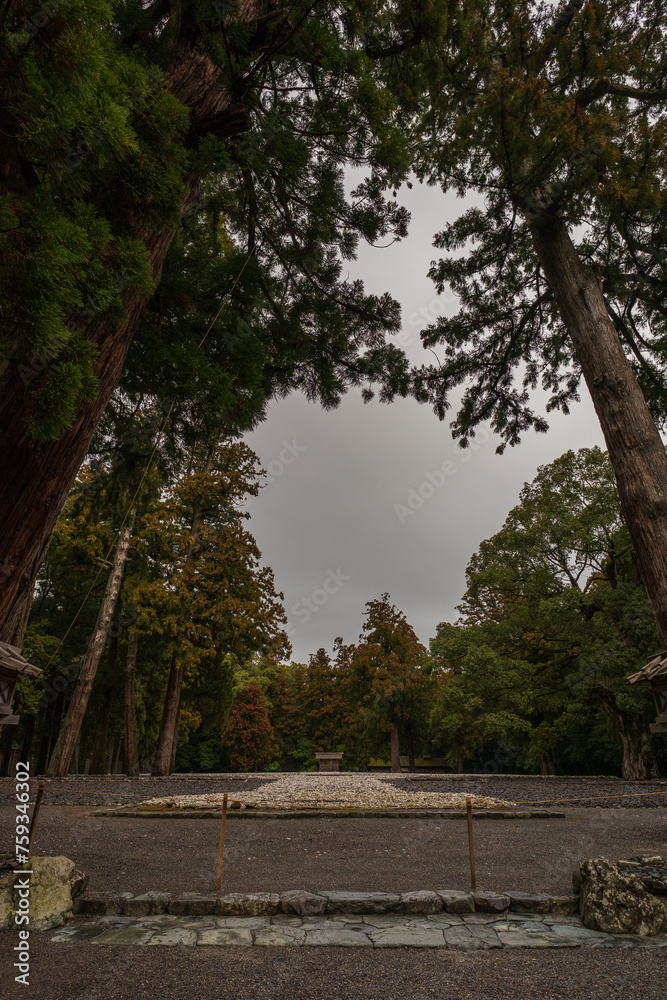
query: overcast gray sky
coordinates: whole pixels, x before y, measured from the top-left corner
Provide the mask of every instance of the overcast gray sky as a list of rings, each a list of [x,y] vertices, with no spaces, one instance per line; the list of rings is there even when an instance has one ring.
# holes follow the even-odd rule
[[[350,392],[335,411],[327,413],[298,394],[272,404],[266,421],[246,438],[272,479],[249,506],[249,525],[285,599],[295,660],[304,661],[321,646],[330,650],[336,635],[351,643],[360,635],[365,603],[387,590],[426,645],[440,622],[457,618],[456,608],[465,590],[465,565],[482,540],[498,531],[524,483],[532,479],[538,466],[551,461],[568,449],[605,444],[584,384],[581,403],[567,416],[551,414],[548,435],[526,434],[521,445],[496,456],[497,441],[490,433],[475,449],[462,451],[452,440],[447,422],[439,422],[430,407],[409,400],[364,404],[357,392]],[[461,212],[463,203],[435,189],[416,185],[398,196],[412,214],[408,239],[385,250],[361,246],[358,260],[349,266],[350,278],[362,278],[369,292],[389,291],[402,304],[403,324],[399,342],[415,363],[434,358],[421,347],[419,332],[436,315],[455,311],[455,301],[437,295],[427,273],[430,262],[442,254],[432,246],[433,234]]]

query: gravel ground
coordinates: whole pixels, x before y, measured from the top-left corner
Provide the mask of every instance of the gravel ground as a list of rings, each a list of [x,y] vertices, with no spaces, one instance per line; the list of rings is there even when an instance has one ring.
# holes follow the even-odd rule
[[[371,818],[237,819],[231,814],[227,824],[223,888],[228,892],[283,891],[294,888],[405,891],[424,888],[468,889],[467,827],[464,820]],[[84,807],[42,805],[35,841],[35,854],[65,854],[90,875],[90,890],[150,891],[210,891],[215,885],[219,831],[217,819],[118,818],[94,817]],[[567,809],[565,819],[476,819],[475,844],[479,888],[493,890],[544,890],[556,895],[571,892],[571,871],[586,858],[601,856],[617,859],[636,854],[667,856],[667,809]],[[14,821],[14,808],[5,804],[0,807],[0,849],[9,850]]]
[[[282,776],[253,791],[243,788],[233,792],[233,799],[261,809],[289,810],[303,808],[339,809],[344,808],[385,809],[466,807],[467,790],[460,785],[455,792],[410,787],[408,792],[405,782],[398,783],[380,779],[371,774],[341,774],[297,773]],[[211,790],[205,795],[198,794],[161,796],[149,799],[147,804],[200,809],[222,804],[222,793]],[[485,794],[471,796],[474,805],[483,808],[511,807],[513,803],[495,798],[488,787]]]
[[[208,794],[212,791],[234,793],[256,789],[270,781],[272,776],[226,778],[208,777],[202,778],[183,778],[177,775],[162,779],[151,777],[128,778],[124,777],[69,777],[65,779],[45,779],[48,791],[48,801],[62,803],[79,803],[88,805],[129,804],[133,799],[124,796],[136,796],[137,802],[144,798],[168,794],[175,795]],[[0,802],[14,801],[14,780],[9,778],[0,778]],[[31,784],[34,793],[37,783],[32,779]]]
[[[0,933],[0,980],[7,1000],[29,997],[38,1000],[132,1000],[180,1000],[185,994],[210,1000],[346,1000],[500,1000],[606,1000],[636,998],[660,1000],[665,997],[666,951],[573,949],[551,952],[523,950],[456,953],[401,949],[382,951],[318,948],[270,949],[189,947],[155,948],[131,948],[52,944],[42,935],[31,936],[31,978],[29,987],[14,983],[9,933]]]
[[[626,808],[667,806],[667,781],[630,782],[619,779],[598,777],[561,777],[509,776],[500,774],[485,776],[475,775],[435,778],[429,776],[416,778],[410,777],[386,779],[411,793],[427,791],[449,793],[460,791],[463,780],[467,794],[478,795],[490,795],[503,799],[518,802],[541,802],[552,800],[556,806],[561,800],[592,796],[594,800],[571,803],[585,808],[594,807]]]
[[[490,775],[437,776],[424,775],[395,777],[388,775],[373,774],[367,777],[381,780],[408,793],[433,792],[490,796],[508,801],[558,802],[563,799],[574,799],[581,796],[603,796],[579,804],[585,808],[602,807],[626,808],[667,806],[667,781],[629,782],[619,779],[599,777],[554,777]],[[65,779],[47,779],[48,799],[53,802],[76,802],[89,805],[126,804],[133,800],[122,797],[123,793],[144,798],[181,795],[248,792],[270,784],[283,775],[232,776],[223,775],[191,776],[174,775],[167,778],[142,777],[138,778],[114,777],[69,777]],[[0,802],[14,801],[13,778],[0,778]],[[340,779],[336,776],[331,776],[332,782]]]

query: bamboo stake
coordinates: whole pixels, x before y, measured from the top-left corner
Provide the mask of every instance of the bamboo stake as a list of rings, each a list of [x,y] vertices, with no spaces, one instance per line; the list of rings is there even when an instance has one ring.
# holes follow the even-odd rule
[[[29,841],[27,850],[28,858],[30,855],[32,846],[36,823],[38,816],[45,787],[45,783],[42,779],[39,784],[34,807],[29,830]]]
[[[471,888],[474,892],[477,888],[474,847],[472,808],[471,797],[467,795],[466,800],[468,837],[470,864]]]
[[[221,825],[220,834],[218,863],[216,889],[221,890],[222,869],[226,821],[227,810],[228,794],[224,792],[223,799]]]

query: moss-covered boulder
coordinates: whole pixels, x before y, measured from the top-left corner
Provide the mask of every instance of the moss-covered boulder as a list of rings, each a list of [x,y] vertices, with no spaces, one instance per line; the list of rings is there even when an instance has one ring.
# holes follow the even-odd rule
[[[581,867],[580,912],[583,924],[588,928],[614,934],[634,934],[646,936],[667,932],[667,902],[647,890],[641,880],[603,857],[584,862]]]

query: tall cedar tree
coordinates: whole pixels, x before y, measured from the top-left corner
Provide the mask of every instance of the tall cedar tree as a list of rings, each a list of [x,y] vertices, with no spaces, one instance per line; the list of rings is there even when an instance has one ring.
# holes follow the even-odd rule
[[[169,345],[179,342],[178,312],[189,311],[182,295],[171,312],[155,311],[145,331],[144,348],[152,369],[192,351],[245,265],[244,278],[234,289],[236,323],[222,328],[221,346],[213,333],[207,357],[222,367],[231,348],[266,359],[261,391],[286,392],[296,386],[334,406],[347,385],[360,383],[390,365],[405,390],[405,366],[397,349],[384,346],[384,334],[398,328],[398,307],[389,296],[366,296],[360,283],[344,280],[343,262],[354,255],[359,236],[372,240],[406,233],[406,212],[386,205],[378,187],[366,183],[350,201],[345,195],[341,164],[347,156],[364,163],[366,139],[383,122],[374,102],[352,113],[366,92],[363,52],[341,53],[339,5],[324,1],[239,0],[141,4],[135,0],[63,0],[45,24],[33,24],[31,0],[16,0],[0,13],[3,142],[0,157],[0,291],[2,295],[0,362],[0,465],[4,474],[0,521],[0,638],[11,640],[56,522],[105,406],[121,380],[129,347],[163,273],[168,252],[182,226],[212,200],[228,222],[236,253],[227,254],[214,302],[194,302],[182,350]]]
[[[272,754],[274,735],[265,700],[260,688],[253,683],[243,688],[234,699],[222,735],[222,741],[228,751],[232,769],[244,772],[257,771],[270,762]]]
[[[661,646],[667,645],[667,460],[658,429],[667,412],[665,381],[666,311],[665,111],[667,100],[667,34],[664,29],[664,4],[656,0],[573,0],[563,3],[434,0],[427,4],[398,0],[377,8],[360,7],[348,20],[349,32],[376,62],[378,86],[396,96],[411,152],[402,169],[378,172],[393,188],[413,171],[420,180],[467,198],[473,205],[435,237],[435,245],[448,252],[429,271],[440,292],[448,285],[460,299],[457,314],[440,318],[422,334],[425,346],[441,351],[439,364],[422,368],[414,382],[417,398],[431,401],[442,419],[458,386],[466,388],[452,429],[465,443],[481,422],[490,421],[505,443],[515,444],[526,427],[547,430],[546,420],[532,409],[531,391],[540,386],[548,393],[547,410],[567,410],[583,375],[600,421],[618,486],[621,507],[653,609]]]
[[[247,494],[256,495],[257,457],[241,442],[211,442],[206,451],[194,456],[191,469],[177,479],[146,518],[138,548],[146,563],[141,572],[128,581],[127,593],[139,609],[138,627],[163,635],[172,652],[154,770],[159,774],[168,774],[173,765],[183,684],[204,685],[207,672],[219,673],[221,654],[241,662],[256,654],[280,656],[291,649],[281,625],[286,620],[279,594],[275,593],[271,569],[260,566],[260,553],[251,535],[242,526],[248,515],[238,508]]]
[[[369,716],[390,728],[392,771],[400,771],[399,750],[400,728],[407,743],[411,769],[414,769],[414,731],[425,697],[429,678],[421,668],[427,653],[403,614],[390,603],[389,594],[384,593],[381,597],[366,604],[366,618],[359,642],[352,655],[352,669],[355,675],[359,699]]]

